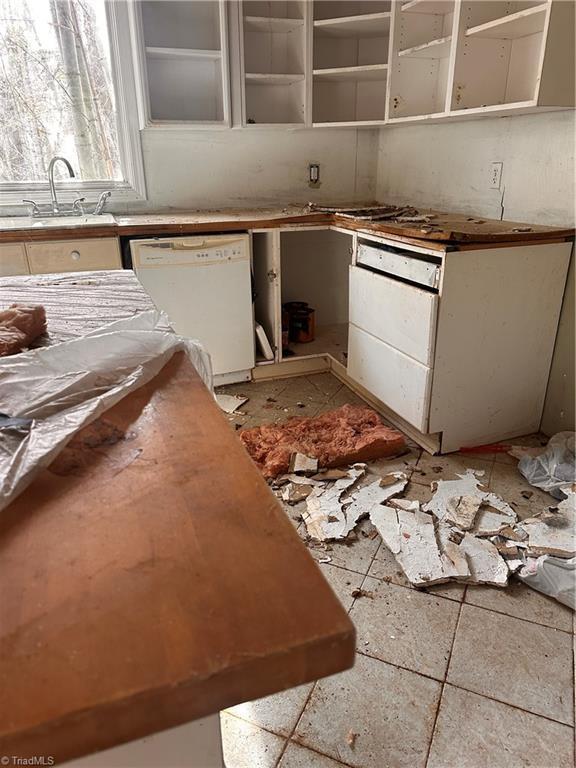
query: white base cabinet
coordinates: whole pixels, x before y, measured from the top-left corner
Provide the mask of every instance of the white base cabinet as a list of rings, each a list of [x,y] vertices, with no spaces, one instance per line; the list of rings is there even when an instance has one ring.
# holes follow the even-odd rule
[[[253,376],[260,379],[317,372],[320,360],[364,395],[368,393],[387,417],[426,446],[445,453],[532,433],[539,430],[572,245],[569,241],[521,245],[468,245],[462,249],[424,242],[410,244],[368,233],[356,233],[332,227],[331,231],[255,232],[256,315],[276,349],[274,362],[260,360]],[[291,344],[292,357],[282,351],[281,301],[308,301],[317,314],[316,340],[309,344]]]

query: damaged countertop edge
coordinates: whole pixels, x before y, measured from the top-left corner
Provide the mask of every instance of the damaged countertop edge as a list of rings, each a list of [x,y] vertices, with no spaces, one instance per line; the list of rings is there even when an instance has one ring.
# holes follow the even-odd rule
[[[330,634],[320,634],[304,642],[281,648],[272,654],[266,652],[242,653],[233,654],[234,662],[228,657],[220,664],[202,674],[192,675],[154,687],[117,693],[114,697],[62,714],[56,718],[35,723],[24,731],[16,729],[0,732],[0,751],[8,753],[11,742],[17,739],[17,745],[26,744],[28,752],[34,752],[34,737],[41,739],[48,728],[52,736],[55,730],[73,728],[73,724],[87,717],[99,719],[110,716],[124,707],[133,708],[157,706],[159,696],[189,687],[192,695],[196,687],[206,683],[219,676],[228,678],[245,675],[246,669],[254,674],[254,663],[261,659],[267,665],[298,654],[305,654],[311,649],[320,650],[334,643],[346,645],[350,663],[344,667],[340,664],[331,665],[335,668],[326,669],[322,677],[327,677],[353,667],[356,642],[356,629],[350,620],[342,623],[342,629],[333,629]],[[191,708],[184,712],[182,718],[168,718],[162,730],[218,713],[223,707],[204,706],[201,699],[193,695],[191,699]],[[246,698],[226,702],[225,707],[229,708],[248,700],[253,700],[278,692],[277,688],[267,685],[255,691],[248,691]],[[321,679],[315,673],[300,665],[303,674],[295,676],[295,680],[286,685],[285,690]],[[106,745],[95,744],[92,750],[66,754],[65,759],[78,758],[119,744],[116,739]],[[127,736],[125,742],[151,735],[159,730],[156,723],[152,728]]]

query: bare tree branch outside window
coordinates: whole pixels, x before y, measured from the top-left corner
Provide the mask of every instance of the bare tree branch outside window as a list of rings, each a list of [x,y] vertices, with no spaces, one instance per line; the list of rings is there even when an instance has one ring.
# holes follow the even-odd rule
[[[71,160],[81,180],[120,180],[122,176],[119,159],[117,129],[104,6],[104,0],[0,0],[0,182],[45,181],[49,160],[56,154],[63,154]]]

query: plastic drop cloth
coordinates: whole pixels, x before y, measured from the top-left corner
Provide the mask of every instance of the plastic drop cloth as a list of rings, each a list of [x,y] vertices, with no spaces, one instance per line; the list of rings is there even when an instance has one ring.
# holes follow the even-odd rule
[[[166,316],[156,311],[146,311],[125,320],[120,320],[93,331],[80,338],[10,357],[0,358],[0,453],[0,511],[26,488],[40,469],[47,467],[75,433],[110,408],[128,394],[149,381],[160,371],[176,351],[185,350],[205,384],[212,389],[211,360],[199,342],[179,337],[171,330]]]
[[[530,484],[547,492],[556,498],[561,500],[567,497],[568,491],[576,481],[576,460],[575,456],[576,438],[576,432],[561,432],[551,437],[543,452],[535,456],[526,454],[519,460],[518,468]]]
[[[544,555],[536,559],[529,559],[527,565],[523,567],[517,575],[525,583],[536,590],[552,597],[576,611],[576,558],[564,559],[548,555]]]

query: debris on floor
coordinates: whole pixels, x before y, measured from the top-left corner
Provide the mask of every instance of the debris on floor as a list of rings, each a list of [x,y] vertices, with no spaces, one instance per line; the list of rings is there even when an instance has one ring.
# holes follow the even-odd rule
[[[218,404],[222,411],[228,414],[232,414],[236,412],[238,408],[248,401],[249,397],[223,394],[216,394],[215,397]]]
[[[530,484],[545,491],[560,500],[566,497],[570,488],[576,481],[576,432],[561,432],[551,437],[546,448],[536,451],[524,452],[522,456],[516,448],[514,455],[520,458],[518,469]]]
[[[240,431],[240,437],[246,449],[266,478],[273,478],[288,471],[292,454],[299,453],[318,460],[318,465],[323,468],[340,467],[359,462],[400,455],[407,449],[403,435],[398,431],[384,425],[376,411],[366,406],[343,405],[339,408],[312,418],[292,418],[277,424],[267,424]]]
[[[576,611],[576,558],[566,559],[545,555],[539,558],[529,558],[526,564],[518,573],[518,577],[528,585],[538,591],[552,597]]]
[[[318,460],[297,452],[291,455],[289,465],[289,472],[292,473],[306,475],[314,475],[318,470]]]

